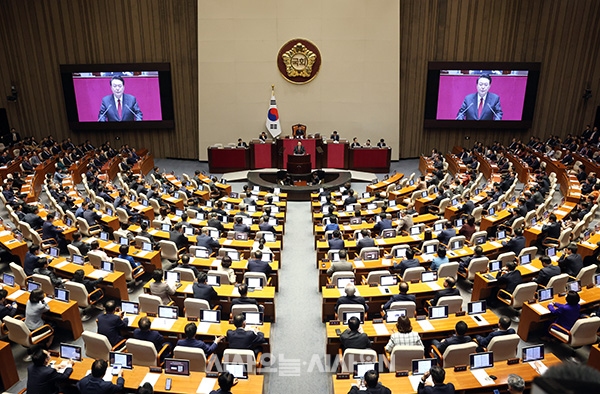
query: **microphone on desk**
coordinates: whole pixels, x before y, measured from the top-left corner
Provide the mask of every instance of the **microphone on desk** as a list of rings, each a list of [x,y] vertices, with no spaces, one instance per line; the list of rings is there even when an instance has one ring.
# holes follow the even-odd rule
[[[135,112],[131,109],[129,105],[125,104],[125,106],[134,116],[136,121],[142,120],[141,119],[140,115]]]
[[[492,107],[488,102],[487,105],[489,108],[493,113],[495,117],[495,118],[499,118],[499,117]]]
[[[112,108],[112,104],[110,104],[103,113],[100,114],[98,118],[98,121],[101,121],[102,117],[103,119],[104,117],[110,108]]]
[[[474,103],[470,103],[464,110],[459,112],[459,113],[455,119],[455,120],[459,120],[459,118],[461,118],[466,112],[473,104]]]

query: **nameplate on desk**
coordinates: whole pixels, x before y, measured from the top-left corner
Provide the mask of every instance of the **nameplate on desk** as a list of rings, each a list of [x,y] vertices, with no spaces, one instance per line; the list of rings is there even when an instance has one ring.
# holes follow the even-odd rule
[[[339,325],[342,323],[338,320],[330,320],[329,323],[330,326]]]
[[[188,316],[187,319],[187,321],[194,322],[198,321],[198,317]]]
[[[418,279],[410,281],[410,283],[420,283],[420,281],[421,280]]]
[[[153,312],[148,312],[145,314],[149,317],[156,317],[157,315],[157,313]]]
[[[454,368],[454,372],[459,372],[466,371],[467,369],[467,365],[456,365]]]
[[[380,285],[377,283],[369,283],[369,287],[377,287]]]
[[[455,315],[456,317],[465,316],[466,312],[464,311],[459,311],[455,313]]]
[[[409,371],[407,370],[402,370],[400,371],[396,371],[395,377],[405,377],[409,376]]]
[[[379,324],[383,323],[383,319],[379,318],[377,319],[373,319],[373,324]]]
[[[424,320],[428,317],[425,315],[417,315],[416,318],[417,321]]]
[[[218,372],[207,372],[206,375],[206,377],[213,378],[218,378],[219,374]]]
[[[519,364],[520,360],[519,358],[511,358],[507,360],[507,365],[510,365]]]
[[[336,379],[341,380],[343,380],[350,379],[350,375],[347,373],[337,373],[336,375]]]
[[[162,368],[160,367],[149,367],[149,372],[154,373],[162,373]]]
[[[336,285],[334,284],[327,284],[326,287],[328,289],[332,288],[336,288]]]

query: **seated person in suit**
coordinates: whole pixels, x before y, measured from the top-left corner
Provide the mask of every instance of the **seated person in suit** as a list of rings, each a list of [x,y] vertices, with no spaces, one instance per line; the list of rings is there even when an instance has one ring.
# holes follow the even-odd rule
[[[183,248],[187,246],[188,245],[188,241],[187,237],[183,234],[184,229],[183,228],[183,224],[180,222],[176,224],[175,225],[172,231],[170,231],[170,241],[174,242],[178,250]]]
[[[465,236],[466,240],[470,240],[472,236],[476,231],[475,223],[475,219],[473,216],[469,216],[466,221],[463,225],[459,230],[458,235],[460,235]]]
[[[260,272],[264,273],[268,276],[272,273],[272,269],[269,263],[270,262],[262,261],[262,252],[259,250],[255,250],[252,258],[248,260],[247,269],[250,272]]]
[[[232,260],[230,256],[226,255],[222,257],[221,262],[219,266],[217,266],[217,271],[226,273],[230,284],[234,284],[237,282],[237,278],[235,273],[233,269],[231,268],[232,264]]]
[[[15,317],[17,313],[16,303],[13,304],[12,302],[6,300],[8,293],[5,289],[0,289],[0,321],[2,321],[6,316]]]
[[[231,388],[238,383],[237,379],[230,373],[226,371],[220,373],[217,381],[219,386],[219,390],[212,390],[209,394],[231,394]]]
[[[153,281],[150,285],[150,294],[160,297],[162,305],[168,305],[172,301],[170,296],[175,295],[175,288],[168,283],[163,280],[163,269],[155,269],[152,274]]]
[[[360,388],[357,384],[353,384],[348,394],[368,393],[369,394],[391,394],[392,392],[390,389],[378,382],[379,374],[376,370],[370,370],[365,372],[364,377],[360,383]]]
[[[40,247],[38,245],[32,244],[27,252],[25,256],[23,267],[25,272],[27,276],[33,275],[34,271],[38,266],[38,262],[40,258],[43,258],[40,251]]]
[[[193,297],[199,299],[203,299],[209,302],[211,308],[214,306],[213,301],[218,299],[218,295],[212,286],[207,284],[207,274],[204,272],[200,272],[192,286],[193,293]]]
[[[193,272],[195,277],[197,277],[199,273],[198,269],[194,266],[189,264],[190,260],[190,255],[186,253],[181,256],[181,258],[179,268],[189,269]]]
[[[417,391],[418,394],[455,394],[455,388],[453,383],[444,383],[445,377],[445,371],[442,367],[435,365],[437,366],[432,366],[430,370],[426,372],[421,378]],[[425,381],[431,376],[433,382],[433,386]]]
[[[442,244],[447,245],[451,237],[455,236],[456,234],[456,230],[455,230],[451,221],[447,221],[445,224],[445,229],[440,232],[437,236],[438,241]]]
[[[49,352],[39,347],[32,356],[33,363],[27,369],[27,393],[34,394],[59,394],[59,389],[58,385],[62,383],[66,383],[73,371],[72,367],[74,363],[72,360],[66,360],[68,367],[61,373],[49,365],[51,358]]]
[[[354,137],[350,146],[350,148],[357,148],[361,147],[360,143],[358,142],[358,138],[356,137]]]
[[[442,247],[440,247],[437,252],[437,255],[432,261],[430,268],[431,271],[436,271],[444,264],[446,264],[450,262],[447,256],[446,255],[446,248]]]
[[[366,229],[362,229],[360,233],[362,235],[362,239],[359,240],[356,245],[357,251],[360,255],[360,252],[363,248],[368,247],[372,247],[376,246],[374,241],[372,237],[371,239],[370,232],[370,231]]]
[[[551,258],[547,256],[543,256],[540,258],[543,268],[539,272],[536,278],[532,280],[539,285],[546,286],[552,277],[556,276],[561,274],[561,268],[557,265],[553,265]]]
[[[572,277],[576,277],[579,273],[579,272],[583,267],[583,260],[581,256],[577,252],[577,246],[575,243],[571,243],[566,249],[566,253],[562,255],[558,262],[559,267],[561,268],[561,272],[566,273]]]
[[[261,311],[264,309],[262,305],[259,305],[256,299],[247,297],[248,291],[248,286],[245,284],[240,284],[236,287],[238,287],[238,291],[240,295],[240,297],[233,298],[231,302],[231,305],[257,305]]]
[[[503,269],[497,273],[496,277],[499,285],[506,285],[506,291],[512,294],[517,286],[522,283],[522,279],[520,271],[516,270],[518,264],[514,261],[508,261]]]
[[[348,321],[348,328],[340,335],[342,352],[349,348],[358,349],[367,349],[371,347],[371,342],[368,337],[364,332],[359,332],[360,324],[360,320],[356,317],[351,317]]]
[[[391,214],[381,213],[379,222],[376,223],[373,228],[374,230],[377,234],[381,234],[385,229],[389,229],[393,228],[392,222],[392,218]]]
[[[105,303],[105,313],[97,317],[97,332],[107,337],[110,343],[113,347],[122,340],[124,339],[121,335],[121,330],[126,330],[128,326],[128,319],[116,304],[115,300],[110,300]]]
[[[411,249],[407,249],[405,259],[399,263],[394,263],[392,270],[395,271],[400,271],[400,276],[403,276],[406,269],[411,268],[420,267],[420,263],[418,259],[414,258],[414,251]]]
[[[432,345],[435,346],[442,355],[448,346],[458,344],[463,344],[471,341],[471,337],[466,335],[468,327],[466,323],[462,321],[457,322],[455,326],[455,334],[452,336],[441,341],[435,339],[432,341]]]
[[[113,385],[112,381],[105,381],[103,378],[106,373],[108,363],[102,359],[98,359],[93,362],[91,369],[91,373],[80,380],[76,385],[81,394],[110,394],[120,392],[123,390],[125,381],[122,375],[123,369],[120,369],[118,373],[117,383]]]
[[[118,257],[122,259],[127,260],[130,264],[131,268],[134,269],[141,265],[141,263],[137,262],[133,259],[133,257],[128,255],[129,250],[129,246],[127,245],[120,245],[119,249],[119,253],[120,253]]]
[[[346,260],[347,254],[346,249],[340,249],[338,253],[340,260],[331,262],[329,269],[327,271],[327,275],[331,277],[334,272],[343,271],[353,271],[353,264]]]
[[[408,301],[416,302],[416,296],[412,294],[407,294],[409,289],[409,284],[406,282],[399,282],[399,294],[394,294],[396,295],[391,296],[390,300],[387,301],[386,304],[382,305],[382,309],[386,311],[390,308],[393,302]]]
[[[235,218],[235,222],[233,227],[233,231],[237,232],[248,233],[250,232],[250,227],[247,225],[243,223],[243,218],[242,216],[238,216]]]
[[[81,255],[86,256],[90,249],[88,245],[85,243],[81,241],[82,236],[80,232],[78,231],[77,231],[72,234],[73,240],[71,244],[72,245],[76,247],[77,247],[81,254]]]
[[[333,216],[334,217],[330,217],[329,222],[326,226],[325,224],[324,230],[325,232],[335,230],[339,230],[339,226],[338,222],[337,217]]]
[[[151,322],[148,317],[144,316],[138,322],[139,328],[134,329],[133,336],[135,339],[147,341],[151,342],[154,346],[158,354],[161,349],[165,343],[163,336],[157,331],[151,330]],[[163,354],[166,355],[171,351],[169,350]]]
[[[466,269],[467,270],[470,263],[472,259],[484,257],[483,250],[483,248],[479,245],[477,245],[474,249],[474,255],[459,261],[459,266],[458,270],[461,272],[466,273]]]
[[[340,250],[344,248],[345,246],[343,238],[342,240],[342,235],[339,229],[335,229],[332,234],[332,238],[328,240],[329,249],[332,250]]]
[[[341,296],[338,300],[335,306],[335,310],[337,314],[337,312],[339,305],[346,304],[356,304],[363,305],[366,311],[368,310],[368,306],[364,298],[360,296],[355,296],[356,290],[354,284],[348,284],[345,288],[345,296]]]
[[[580,304],[579,306],[580,297],[578,293],[573,291],[569,291],[566,296],[566,304],[563,304],[551,302],[548,306],[548,308],[552,314],[556,316],[555,323],[568,330],[571,329],[580,316]]]
[[[340,138],[340,137],[337,131],[335,130],[334,130],[330,137],[331,140],[335,142],[339,142]]]
[[[492,332],[485,337],[478,335],[475,336],[475,340],[477,341],[478,345],[477,352],[483,352],[485,347],[486,348],[494,337],[498,336],[514,334],[515,330],[510,327],[511,323],[511,319],[507,316],[502,316],[500,317],[498,325],[498,330]]]
[[[38,274],[40,275],[47,276],[50,280],[53,286],[59,288],[63,288],[63,281],[57,277],[53,270],[49,269],[49,263],[47,258],[43,257],[38,260],[38,266],[34,270],[34,274]]]
[[[226,336],[229,348],[234,349],[248,349],[252,350],[257,354],[262,351],[262,347],[260,345],[265,342],[264,334],[256,329],[256,327],[252,330],[246,330],[245,316],[243,314],[239,314],[233,317],[233,323],[236,328],[235,330],[228,330]]]
[[[208,249],[209,253],[214,250],[219,248],[220,246],[218,240],[213,239],[209,234],[209,230],[207,227],[203,227],[200,234],[197,236],[197,240],[196,245]]]
[[[436,307],[438,302],[441,297],[450,296],[460,296],[459,290],[455,287],[456,283],[453,277],[446,277],[444,283],[444,289],[438,291],[433,299],[432,298],[431,305]]]
[[[275,235],[276,231],[275,227],[270,224],[269,223],[269,216],[261,216],[260,220],[259,221],[259,230],[262,231],[269,231]]]
[[[514,236],[508,241],[502,241],[502,245],[506,248],[507,252],[512,252],[518,256],[521,251],[526,245],[526,240],[523,234],[523,230],[520,228],[516,228],[514,231]]]
[[[218,345],[224,338],[224,336],[217,337],[213,343],[209,345],[203,341],[196,339],[197,329],[197,325],[192,322],[185,325],[184,331],[185,333],[185,338],[177,341],[176,346],[181,346],[198,348],[203,350],[206,356],[209,356],[216,351]]]

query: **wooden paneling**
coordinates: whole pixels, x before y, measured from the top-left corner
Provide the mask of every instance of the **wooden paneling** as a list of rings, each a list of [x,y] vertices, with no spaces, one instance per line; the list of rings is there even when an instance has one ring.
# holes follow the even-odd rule
[[[435,147],[447,152],[455,145],[471,145],[477,140],[487,143],[497,140],[506,143],[514,136],[525,138],[532,134],[543,136],[550,134],[565,135],[570,132],[580,132],[585,124],[593,121],[600,85],[600,70],[597,66],[600,54],[600,23],[600,2],[593,0],[557,0],[553,1],[533,0],[413,0],[400,2],[400,139],[400,157],[414,157]],[[423,119],[428,61],[496,61],[541,62],[542,66],[535,114],[532,129],[522,132],[509,130],[437,129],[423,130]],[[581,96],[588,81],[595,96],[585,104]]]
[[[33,135],[39,138],[51,134],[60,139],[71,137],[75,143],[89,138],[96,145],[109,139],[115,147],[125,143],[139,147],[147,147],[158,157],[198,158],[197,17],[197,0],[93,0],[66,0],[56,1],[34,0],[0,1],[0,106],[7,108],[10,123],[24,135]],[[128,62],[167,62],[171,64],[175,113],[175,129],[113,132],[71,132],[68,127],[59,70],[59,64],[98,63],[124,63]],[[5,103],[5,97],[10,91],[10,82],[17,85],[19,96],[17,103]]]

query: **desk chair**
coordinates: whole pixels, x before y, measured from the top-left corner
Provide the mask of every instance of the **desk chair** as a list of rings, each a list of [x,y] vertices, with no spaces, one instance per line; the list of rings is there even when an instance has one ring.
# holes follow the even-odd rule
[[[83,256],[80,251],[79,248],[71,244],[68,244],[67,247],[70,256],[71,262],[73,259],[73,255]]]
[[[140,294],[138,299],[140,312],[147,313],[153,313],[158,314],[158,307],[162,305],[161,299],[159,296],[147,294]],[[169,305],[173,303],[172,300]]]
[[[567,247],[570,242],[570,238],[572,233],[572,229],[573,228],[569,227],[563,230],[562,230],[558,239],[547,237],[542,241],[542,245],[547,248],[548,247],[555,247],[559,249],[563,249]]]
[[[360,252],[358,256],[361,260],[364,260],[366,254],[369,253],[377,252],[379,254],[380,252],[378,247],[374,246],[375,247],[363,247]]]
[[[160,205],[158,201],[154,198],[149,198],[151,199],[148,199],[149,204],[152,208],[156,216],[157,215],[160,213]],[[153,174],[150,175],[153,176]]]
[[[354,364],[361,362],[377,362],[378,360],[377,354],[375,350],[371,349],[361,349],[347,348],[340,356],[340,365],[342,373],[351,373],[354,368]],[[342,353],[341,347],[338,353]]]
[[[229,362],[237,363],[246,364],[247,368],[248,374],[254,375],[257,374],[257,370],[261,368],[261,358],[262,354],[260,351],[256,357],[254,351],[246,349],[226,349],[223,354],[222,363],[231,363]]]
[[[204,250],[206,251],[208,256],[214,255],[213,254],[212,250],[209,250],[208,248],[200,246],[193,245],[189,247],[189,252],[191,256],[196,256],[196,250]]]
[[[41,236],[38,232],[34,231],[31,231],[31,237],[32,241],[35,245],[39,246],[41,250],[45,252],[46,251],[51,247],[58,247],[58,243],[54,238],[50,238],[42,240]]]
[[[101,268],[102,258],[98,251],[89,251],[87,255],[89,262],[95,269],[99,269]]]
[[[585,216],[584,215],[584,220],[582,220],[575,225],[571,234],[571,238],[573,241],[577,241],[580,237],[582,231],[586,228],[587,228],[585,220]]]
[[[477,345],[475,342],[467,342],[467,343],[448,346],[442,355],[437,348],[438,347],[432,345],[431,356],[438,358],[438,364],[444,368],[450,368],[459,365],[469,365],[469,355],[472,353],[476,353]]]
[[[516,254],[513,252],[507,252],[505,253],[499,254],[497,260],[502,262],[502,267],[503,267],[510,261],[515,261],[516,259]]]
[[[102,228],[98,224],[91,226],[88,223],[84,218],[76,218],[76,222],[80,232],[84,235],[88,237],[93,237],[98,234],[102,231]]]
[[[450,238],[447,245],[449,250],[451,251],[453,249],[451,249],[454,242],[458,241],[462,241],[463,245],[467,244],[466,243],[466,237],[461,235],[457,235]]]
[[[186,281],[187,282],[193,282],[196,278],[193,270],[189,268],[176,267],[172,270],[175,272],[179,272],[180,274],[180,279],[182,282]]]
[[[568,345],[573,348],[589,345],[596,343],[598,339],[597,336],[597,332],[600,327],[600,317],[595,316],[593,317],[581,318],[577,320],[573,327],[569,330],[555,323],[552,324],[549,329],[549,333],[563,343]]]
[[[15,263],[11,262],[9,265],[12,274],[15,278],[15,284],[20,287],[22,288],[26,288],[27,276],[23,268]]]
[[[207,273],[208,276],[216,276],[220,278],[220,283],[223,284],[232,284],[229,279],[229,277],[227,273],[222,271],[213,270],[209,270]]]
[[[429,212],[433,214],[443,216],[447,207],[450,205],[450,200],[449,198],[445,198],[440,201],[440,202],[438,206],[429,205]]]
[[[392,238],[397,236],[397,230],[394,228],[387,228],[389,229],[384,229],[381,234],[382,238]]]
[[[107,337],[101,334],[95,332],[84,330],[82,335],[86,357],[94,359],[100,359],[109,360],[109,351],[123,351],[125,348],[126,339],[122,340],[113,347],[111,345]]]
[[[270,286],[271,284],[271,277],[267,278],[266,274],[261,272],[245,272],[243,276],[243,282],[246,282],[246,278],[262,278],[264,286]]]
[[[114,267],[115,271],[122,272],[124,273],[127,284],[130,289],[136,285],[136,280],[144,274],[144,269],[142,265],[139,266],[133,269],[128,261],[124,259],[120,258],[113,258],[112,262],[114,263]]]
[[[511,308],[515,309],[517,316],[519,315],[519,311],[527,300],[534,299],[537,288],[537,284],[533,282],[519,284],[514,291],[512,295],[505,290],[501,288],[497,295],[497,299]],[[512,319],[518,322],[518,316]]]
[[[355,279],[355,275],[353,271],[338,271],[333,273],[331,278],[329,282],[330,283],[337,285],[337,280],[341,278],[348,279]]]
[[[546,289],[548,288],[552,288],[554,294],[557,294],[565,291],[567,283],[569,279],[569,275],[565,273],[563,274],[556,275],[552,277],[551,277],[546,286],[540,285],[539,286]]]
[[[420,281],[422,272],[426,272],[424,267],[413,267],[411,268],[407,268],[404,273],[402,277],[402,281],[407,282],[409,282]]]
[[[412,369],[412,359],[423,359],[424,350],[423,346],[414,345],[408,346],[396,345],[388,355],[386,351],[385,363],[388,368],[389,372],[393,372]]]
[[[336,313],[336,319],[340,321],[339,317],[343,317],[344,312],[361,312],[365,313],[366,312],[364,306],[359,304],[340,304]]]
[[[396,245],[392,247],[390,254],[391,254],[393,258],[396,256],[396,250],[399,250],[404,249],[409,250],[411,247],[408,245]]]
[[[223,257],[229,253],[227,252],[233,252],[238,253],[239,259],[242,259],[242,253],[237,250],[238,249],[222,247],[218,250],[218,257]]]
[[[518,258],[520,259],[521,256],[528,255],[528,254],[531,256],[530,261],[533,261],[538,251],[537,247],[533,246],[531,247],[526,247],[521,250],[517,257]]]
[[[26,326],[24,321],[8,316],[6,316],[3,321],[8,331],[8,337],[11,341],[19,344],[27,348],[30,348],[44,342],[49,342],[53,335],[54,330],[50,325],[46,324],[37,329],[32,331]],[[23,361],[31,361],[31,355],[27,355]]]
[[[182,254],[185,250],[185,247],[178,250],[175,242],[166,240],[160,240],[159,242],[161,255],[161,259],[166,260],[173,263],[179,261],[181,252]]]
[[[54,290],[55,288],[51,281],[49,276],[38,274],[34,274],[29,277],[36,282],[40,283],[42,285],[42,289],[47,296],[53,297],[54,295]]]
[[[485,351],[489,351],[493,352],[494,362],[502,361],[517,357],[518,347],[520,341],[520,337],[516,334],[507,334],[509,335],[496,336],[490,341]]]
[[[480,223],[481,221],[482,216],[483,212],[483,207],[481,206],[476,206],[473,210],[471,214],[474,218],[476,223]]]
[[[184,299],[184,307],[185,317],[195,317],[200,318],[200,310],[210,310],[211,308],[209,303],[207,300],[191,298],[192,297],[188,297]],[[214,308],[216,309],[219,307],[217,306]]]
[[[243,313],[244,312],[259,312],[260,310],[258,306],[253,304],[237,304],[231,306],[230,319],[233,319],[233,317]]]
[[[216,355],[212,354],[207,361],[206,355],[202,349],[184,346],[176,346],[173,351],[173,358],[177,359],[190,360],[190,371],[203,372],[210,371],[216,360]]]
[[[463,300],[461,296],[446,296],[440,297],[437,303],[437,306],[448,305],[448,314],[454,314],[458,312],[462,311],[462,306]],[[426,300],[427,304],[431,306],[430,300]]]
[[[458,262],[449,262],[439,267],[438,272],[438,278],[442,278],[451,277],[456,280],[457,279],[459,264]]]
[[[391,303],[389,310],[387,311],[392,311],[396,310],[405,309],[408,317],[412,317],[416,316],[416,303],[412,301],[396,301]],[[386,311],[382,311],[382,316],[384,316]]]
[[[166,352],[169,348],[169,344],[165,343],[158,353],[153,343],[149,341],[135,339],[130,337],[126,342],[127,352],[133,354],[133,364],[141,366],[162,366],[164,357],[166,356]]]
[[[381,276],[386,276],[391,274],[389,270],[377,270],[369,272],[366,278],[363,275],[363,284],[365,284],[369,285],[374,283],[375,284],[379,285],[380,280]]]
[[[430,240],[424,241],[420,251],[418,251],[422,254],[424,254],[425,251],[427,246],[434,245],[436,246],[436,252],[439,248],[440,242],[436,239],[432,239],[434,240]]]
[[[99,205],[99,209],[102,211],[105,211],[105,201],[102,197],[96,196],[95,195],[93,202],[94,200],[94,203]]]
[[[590,265],[582,268],[578,274],[576,278],[572,278],[575,280],[581,280],[581,285],[582,287],[590,285],[594,284],[593,283],[593,278],[596,272],[598,266],[596,264],[592,264]]]
[[[140,249],[142,249],[143,243],[151,243],[150,239],[147,237],[138,235],[134,237],[135,246]]]
[[[338,249],[329,249],[327,253],[327,258],[331,261],[333,262],[334,261],[333,258],[336,253],[339,253],[340,250]]]
[[[78,306],[81,310],[81,322],[88,321],[91,317],[89,313],[95,305],[100,305],[99,303],[103,298],[104,294],[102,289],[96,289],[89,294],[84,284],[70,281],[64,282],[65,289],[69,290],[71,299],[77,302]]]
[[[472,236],[470,240],[467,241],[468,244],[474,246],[475,246],[475,240],[480,237],[486,237],[486,241],[487,239],[487,232],[485,231],[476,231]]]

